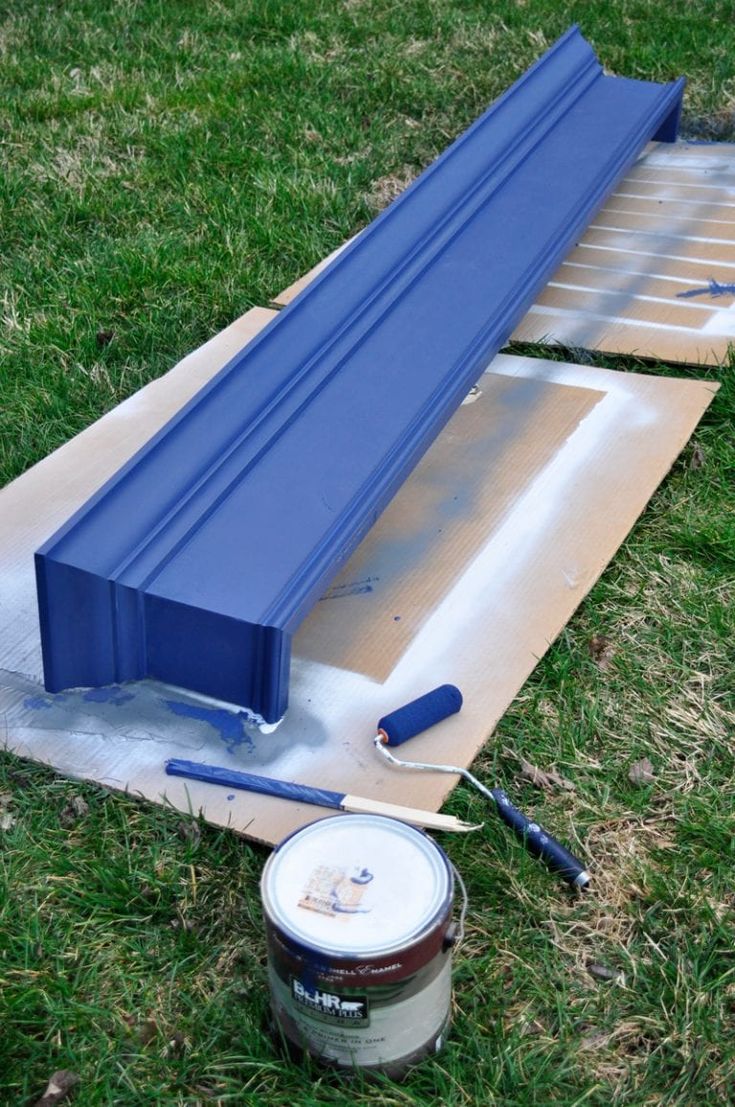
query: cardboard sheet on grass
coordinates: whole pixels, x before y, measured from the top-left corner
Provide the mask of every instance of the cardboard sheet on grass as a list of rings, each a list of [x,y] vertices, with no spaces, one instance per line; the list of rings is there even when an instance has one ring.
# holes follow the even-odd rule
[[[437,811],[453,782],[448,776],[397,772],[378,760],[370,744],[379,716],[443,682],[455,682],[466,696],[463,711],[412,743],[415,757],[469,763],[519,688],[620,544],[705,410],[716,387],[696,381],[656,378],[516,357],[498,357],[302,627],[295,642],[290,711],[276,732],[262,735],[239,710],[151,682],[49,695],[43,691],[33,566],[35,548],[273,314],[256,308],[0,492],[0,719],[7,748],[71,774],[191,811],[270,844],[326,810],[165,776],[164,761],[178,756]]]
[[[575,250],[567,257],[511,337],[516,341],[558,344],[679,363],[720,364],[727,360],[729,346],[735,343],[735,144],[700,145],[651,143],[586,231]],[[334,255],[278,295],[274,303],[285,306]]]

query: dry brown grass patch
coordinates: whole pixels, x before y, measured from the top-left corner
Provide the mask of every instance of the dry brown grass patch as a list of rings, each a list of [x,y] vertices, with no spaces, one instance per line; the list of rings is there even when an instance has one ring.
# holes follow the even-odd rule
[[[408,167],[405,167],[398,172],[381,177],[374,182],[366,198],[369,205],[373,210],[378,211],[386,207],[402,193],[414,179],[415,175],[414,171]]]
[[[637,922],[634,904],[646,895],[647,872],[653,864],[652,851],[674,847],[671,835],[673,816],[667,811],[658,811],[646,817],[623,816],[603,821],[588,828],[585,847],[591,859],[592,884],[589,892],[568,904],[559,905],[547,922],[553,944],[563,953],[575,975],[589,988],[597,987],[587,968],[592,963],[602,963],[619,972],[614,983],[624,986],[635,976],[635,966],[629,957],[628,946]]]

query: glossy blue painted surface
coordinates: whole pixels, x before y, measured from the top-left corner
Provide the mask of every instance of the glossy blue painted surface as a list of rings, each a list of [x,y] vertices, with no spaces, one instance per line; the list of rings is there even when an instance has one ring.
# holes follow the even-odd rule
[[[166,762],[166,774],[277,797],[299,802],[337,809],[341,809],[346,794],[302,784],[265,777],[225,767],[213,766],[181,759],[171,759]]]
[[[242,351],[36,554],[46,687],[50,690],[112,683],[149,676],[246,706],[273,722],[286,711],[291,635],[400,486],[601,204],[650,138],[674,138],[684,82],[664,85],[604,76],[591,48],[573,27],[290,305]]]

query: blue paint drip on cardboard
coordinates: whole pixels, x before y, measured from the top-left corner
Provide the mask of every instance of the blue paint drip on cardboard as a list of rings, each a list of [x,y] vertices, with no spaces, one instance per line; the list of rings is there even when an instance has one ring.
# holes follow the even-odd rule
[[[247,712],[233,712],[220,708],[214,708],[171,700],[164,700],[165,706],[175,715],[204,722],[208,724],[216,730],[230,753],[244,745],[250,750],[254,750],[255,746],[253,739],[246,729],[250,721]]]

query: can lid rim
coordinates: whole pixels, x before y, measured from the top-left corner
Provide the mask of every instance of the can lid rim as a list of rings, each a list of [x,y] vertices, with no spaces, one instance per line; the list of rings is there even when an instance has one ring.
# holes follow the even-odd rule
[[[454,878],[451,865],[441,846],[418,829],[388,816],[373,814],[346,814],[317,820],[293,832],[278,845],[264,867],[260,882],[262,903],[266,918],[283,935],[306,953],[329,958],[334,961],[368,963],[378,961],[398,951],[409,951],[426,939],[443,919],[450,914],[454,895]],[[416,835],[416,841],[431,843],[427,855],[435,851],[445,882],[439,893],[436,909],[422,919],[414,931],[400,935],[396,939],[373,945],[368,951],[361,946],[351,949],[340,946],[332,946],[325,939],[316,944],[290,923],[287,915],[279,909],[276,897],[271,894],[272,874],[284,849],[298,837],[314,831],[316,827],[326,823],[343,822],[348,819],[395,824],[406,837]]]

